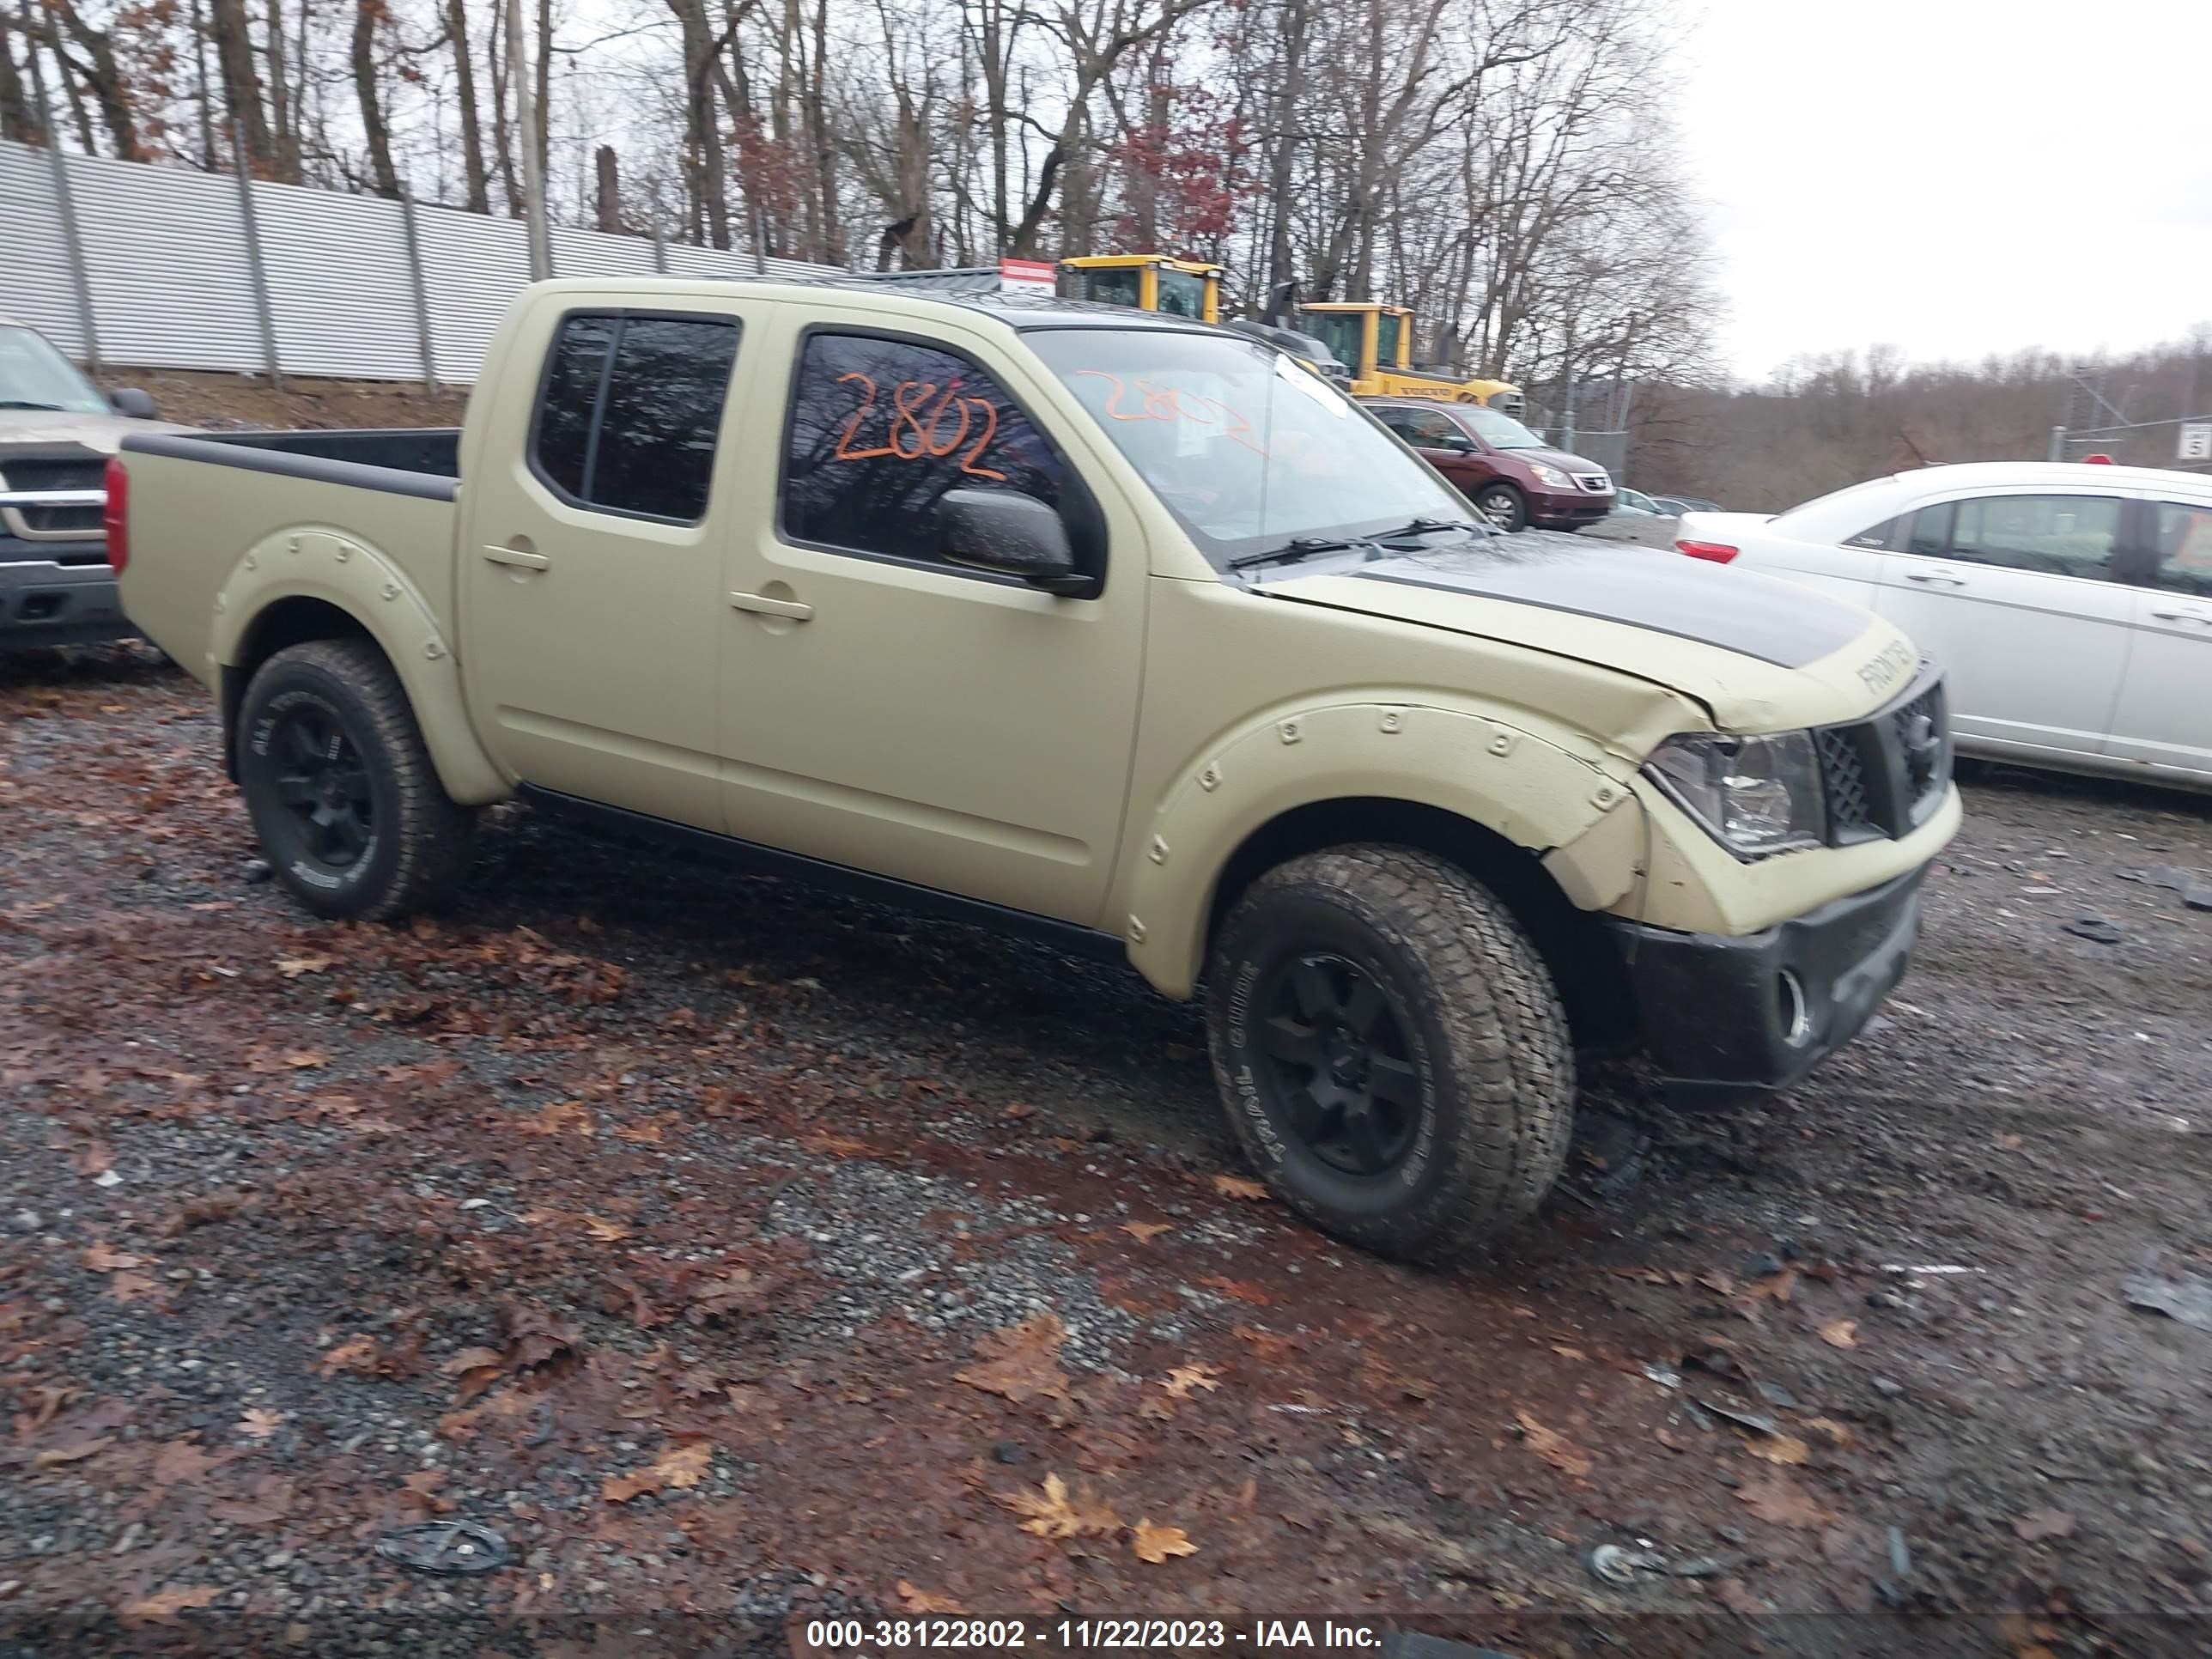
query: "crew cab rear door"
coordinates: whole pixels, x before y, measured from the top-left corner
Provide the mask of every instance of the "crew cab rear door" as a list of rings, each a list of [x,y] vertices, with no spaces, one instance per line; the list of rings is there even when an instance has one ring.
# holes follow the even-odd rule
[[[465,458],[457,579],[465,617],[463,674],[480,735],[498,762],[528,784],[702,828],[721,830],[717,694],[724,550],[755,342],[773,303],[742,296],[685,297],[668,309],[640,308],[633,296],[541,294],[513,325],[489,408]]]
[[[1100,926],[1123,814],[1141,682],[1146,579],[1142,531],[1125,501],[1082,460],[1099,441],[1056,404],[1042,370],[998,336],[933,322],[926,339],[889,326],[885,313],[788,307],[763,344],[763,375],[789,392],[768,404],[777,421],[748,441],[757,477],[743,493],[775,501],[733,533],[721,606],[721,698],[729,829],[738,837],[1059,920]],[[1094,598],[1060,598],[1012,578],[949,562],[941,556],[936,503],[949,489],[1016,491],[1044,501],[1104,553],[1103,589]]]

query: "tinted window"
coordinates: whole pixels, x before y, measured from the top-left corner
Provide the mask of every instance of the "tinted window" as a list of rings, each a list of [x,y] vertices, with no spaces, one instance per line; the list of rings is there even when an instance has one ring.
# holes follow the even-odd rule
[[[696,522],[705,515],[718,430],[738,338],[735,319],[578,315],[565,319],[552,349],[540,405],[534,454],[541,476],[577,502],[616,512],[683,522]]]
[[[1377,318],[1377,352],[1379,363],[1385,368],[1397,364],[1400,360],[1401,338],[1405,319],[1389,313],[1380,313]]]
[[[1950,536],[1949,557],[1995,566],[2080,577],[2101,578],[2108,575],[2120,526],[2122,501],[2116,497],[2034,495],[1972,498],[1957,501]]]
[[[2170,502],[2154,503],[2154,545],[2158,558],[2157,578],[2160,586],[2201,596],[2212,597],[2212,507]]]
[[[1203,321],[1206,280],[1201,276],[1163,268],[1157,271],[1157,293],[1158,311],[1165,313]]]
[[[1084,268],[1085,297],[1097,302],[1136,307],[1140,305],[1140,271],[1133,267]]]
[[[1415,410],[1405,411],[1402,416],[1409,441],[1421,447],[1441,449],[1467,444],[1464,435],[1450,417],[1437,410]]]
[[[1954,504],[1946,502],[1922,507],[1912,515],[1906,550],[1914,554],[1940,556],[1948,554]]]
[[[947,490],[965,488],[1015,491],[1058,507],[1065,463],[997,383],[969,361],[945,351],[903,342],[817,332],[804,346],[787,435],[782,503],[782,532],[792,539],[922,562],[943,562],[934,505]]]

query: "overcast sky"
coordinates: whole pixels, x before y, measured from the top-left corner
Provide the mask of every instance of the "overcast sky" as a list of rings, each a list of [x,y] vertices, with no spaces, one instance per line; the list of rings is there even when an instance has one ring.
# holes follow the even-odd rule
[[[1916,359],[1967,358],[2025,347],[2120,350],[2179,337],[2212,319],[2212,0],[2129,0],[2118,4],[1997,0],[1682,0],[1698,21],[1686,43],[1680,113],[1732,313],[1723,342],[1734,370],[1755,380],[1793,354],[1890,342]]]

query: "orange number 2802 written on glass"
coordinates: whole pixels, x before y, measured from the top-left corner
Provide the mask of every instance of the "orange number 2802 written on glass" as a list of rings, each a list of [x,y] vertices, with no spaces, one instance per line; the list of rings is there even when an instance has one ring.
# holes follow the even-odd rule
[[[980,465],[980,459],[997,434],[998,411],[988,398],[961,394],[957,379],[941,391],[936,382],[902,380],[892,389],[890,418],[884,442],[870,447],[854,447],[858,431],[877,404],[879,392],[874,379],[856,371],[838,375],[838,383],[858,382],[864,389],[862,402],[844,427],[833,454],[840,462],[890,458],[908,462],[947,458],[968,444],[958,469],[968,475],[1005,482],[1004,472]],[[957,413],[959,422],[948,436],[944,434],[948,416]],[[980,424],[981,429],[969,445],[969,434]]]

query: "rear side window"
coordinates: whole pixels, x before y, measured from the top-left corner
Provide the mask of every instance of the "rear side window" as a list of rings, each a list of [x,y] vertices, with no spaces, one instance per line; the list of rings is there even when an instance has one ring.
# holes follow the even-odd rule
[[[2096,580],[2110,576],[2112,553],[2119,534],[2123,502],[2117,497],[2033,495],[1969,498],[1958,501],[1951,536],[1951,556],[1996,566]]]
[[[2154,545],[2158,559],[2156,580],[2160,587],[2203,597],[2212,597],[2212,507],[2165,501],[2153,503]]]
[[[541,478],[572,503],[614,513],[677,523],[696,523],[705,516],[718,433],[740,333],[736,319],[572,313],[564,318],[549,356],[533,440],[532,461]]]
[[[943,564],[935,505],[955,488],[1014,491],[1059,508],[1066,467],[1063,459],[991,376],[966,357],[904,340],[817,331],[805,340],[798,370],[787,433],[782,497],[782,532],[792,540],[914,562]]]
[[[1905,520],[1902,516],[1888,520],[1857,534],[1844,538],[1841,544],[1850,548],[1882,550],[1894,548]]]

